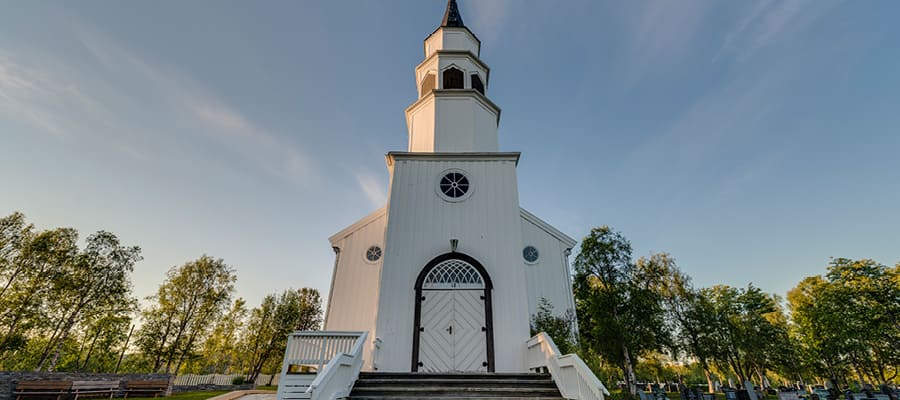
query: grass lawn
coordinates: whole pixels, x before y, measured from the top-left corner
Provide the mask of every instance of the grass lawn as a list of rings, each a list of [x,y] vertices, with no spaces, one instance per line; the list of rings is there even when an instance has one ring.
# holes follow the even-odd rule
[[[195,392],[178,393],[168,397],[159,397],[155,398],[149,397],[145,398],[135,397],[129,397],[129,400],[133,399],[136,400],[151,400],[149,399],[158,400],[205,400],[228,392],[230,391],[199,391]]]
[[[272,385],[274,386],[258,386],[257,385],[256,390],[264,390],[277,391],[277,385]]]

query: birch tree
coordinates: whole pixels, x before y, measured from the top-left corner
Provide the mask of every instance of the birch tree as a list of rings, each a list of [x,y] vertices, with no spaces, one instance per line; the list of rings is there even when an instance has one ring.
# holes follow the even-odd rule
[[[135,246],[129,247],[120,245],[118,238],[112,233],[101,231],[89,236],[84,250],[67,262],[53,280],[51,295],[53,306],[49,308],[53,319],[59,322],[35,369],[54,371],[59,360],[64,342],[69,339],[74,329],[84,321],[103,314],[127,314],[131,312],[135,302],[131,297],[131,286],[130,275],[136,262],[141,260],[140,248]]]
[[[317,290],[309,288],[303,288],[298,290],[289,289],[279,295],[271,294],[266,296],[260,306],[252,310],[247,325],[245,339],[249,357],[251,361],[248,381],[253,382],[267,365],[274,370],[280,364],[285,348],[288,334],[295,330],[314,330],[320,327],[322,319],[321,299]]]
[[[574,262],[575,272],[573,283],[582,344],[620,368],[624,376],[629,393],[634,396],[637,392],[635,366],[639,357],[647,352],[661,349],[670,343],[663,305],[663,299],[659,291],[662,275],[658,261],[652,257],[633,262],[630,242],[621,234],[603,226],[592,230],[582,241],[580,251]]]
[[[144,325],[137,334],[137,344],[143,353],[152,360],[152,370],[168,373],[177,372],[186,359],[195,355],[198,347],[205,339],[215,321],[220,317],[231,302],[231,297],[234,291],[235,271],[221,260],[204,255],[198,259],[170,269],[165,280],[160,286],[156,295],[149,297],[155,302],[142,313]]]

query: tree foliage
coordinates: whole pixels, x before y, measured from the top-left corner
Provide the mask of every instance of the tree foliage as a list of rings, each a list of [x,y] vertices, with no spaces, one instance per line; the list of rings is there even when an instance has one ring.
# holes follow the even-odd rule
[[[170,269],[164,282],[160,286],[156,295],[148,299],[155,302],[141,314],[145,323],[137,333],[137,344],[141,351],[151,359],[152,371],[162,371],[168,373],[179,371],[183,363],[190,358],[197,357],[197,350],[207,337],[214,322],[218,320],[230,303],[236,279],[234,270],[221,260],[204,255],[198,259]]]
[[[619,367],[623,372],[626,384],[631,394],[636,394],[636,384],[635,365],[639,358],[649,352],[662,350],[671,344],[669,325],[665,323],[665,313],[663,297],[659,289],[665,277],[664,268],[659,265],[660,257],[653,256],[632,262],[631,245],[623,235],[605,226],[593,229],[582,241],[580,251],[574,262],[575,274],[573,282],[577,313],[579,319],[582,344]]]
[[[321,298],[317,290],[309,288],[303,288],[298,290],[286,290],[279,295],[271,294],[265,297],[260,307],[253,309],[247,322],[244,338],[247,359],[250,360],[249,375],[248,380],[255,380],[264,369],[273,374],[280,369],[288,334],[294,330],[319,330],[322,320]]]
[[[882,383],[895,380],[900,370],[900,355],[897,351],[900,346],[900,264],[891,268],[868,259],[856,260],[838,258],[832,260],[825,275],[809,277],[800,282],[788,295],[794,327],[792,332],[798,344],[805,362],[815,374],[833,379],[839,384],[846,385],[850,377],[862,381]]]
[[[542,332],[546,333],[553,340],[561,354],[569,354],[575,350],[574,335],[574,327],[575,317],[572,310],[567,310],[564,315],[556,315],[553,305],[548,299],[541,297],[538,303],[538,309],[536,314],[532,315],[530,326],[531,326],[531,335],[535,335]]]
[[[133,246],[123,246],[114,234],[103,231],[88,236],[83,249],[78,248],[78,232],[72,228],[61,228],[39,231],[26,222],[23,214],[15,213],[0,220],[0,302],[2,329],[0,333],[0,367],[11,369],[57,370],[61,365],[66,369],[81,370],[88,367],[92,356],[95,362],[109,356],[97,350],[98,340],[110,345],[118,344],[116,329],[110,321],[128,321],[136,303],[131,294],[132,289],[130,276],[136,262],[141,261],[140,248]],[[89,340],[92,346],[84,346]]]

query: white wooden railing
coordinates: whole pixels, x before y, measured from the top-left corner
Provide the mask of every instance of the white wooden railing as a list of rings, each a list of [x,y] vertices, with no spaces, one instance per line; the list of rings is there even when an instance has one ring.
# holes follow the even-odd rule
[[[280,381],[278,387],[277,400],[305,399],[320,400],[331,400],[347,396],[357,378],[363,363],[362,355],[365,342],[368,335],[366,332],[343,332],[325,331],[303,332],[298,331],[291,334],[288,338]]]
[[[546,369],[551,375],[562,395],[565,399],[586,400],[604,400],[609,393],[606,388],[578,355],[574,354],[561,355],[553,340],[546,334],[542,332],[528,340],[526,357],[529,369],[537,370]]]
[[[347,397],[358,377],[363,364],[363,358],[362,354],[367,337],[367,332],[363,332],[357,339],[350,351],[340,354],[333,358],[317,376],[307,391],[311,396],[311,400],[331,400]]]

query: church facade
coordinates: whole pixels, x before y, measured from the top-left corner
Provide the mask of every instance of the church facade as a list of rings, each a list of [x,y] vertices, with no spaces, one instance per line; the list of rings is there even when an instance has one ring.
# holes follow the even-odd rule
[[[391,372],[526,372],[525,347],[530,335],[530,320],[542,298],[550,302],[558,315],[574,309],[568,257],[576,241],[519,206],[516,169],[521,153],[498,150],[499,107],[489,99],[490,68],[480,59],[481,41],[464,25],[455,0],[449,0],[442,24],[424,40],[424,60],[414,69],[418,98],[406,110],[408,149],[390,152],[385,156],[390,179],[387,205],[329,238],[336,256],[324,327],[328,331],[367,331],[371,340],[365,350],[365,370]]]

